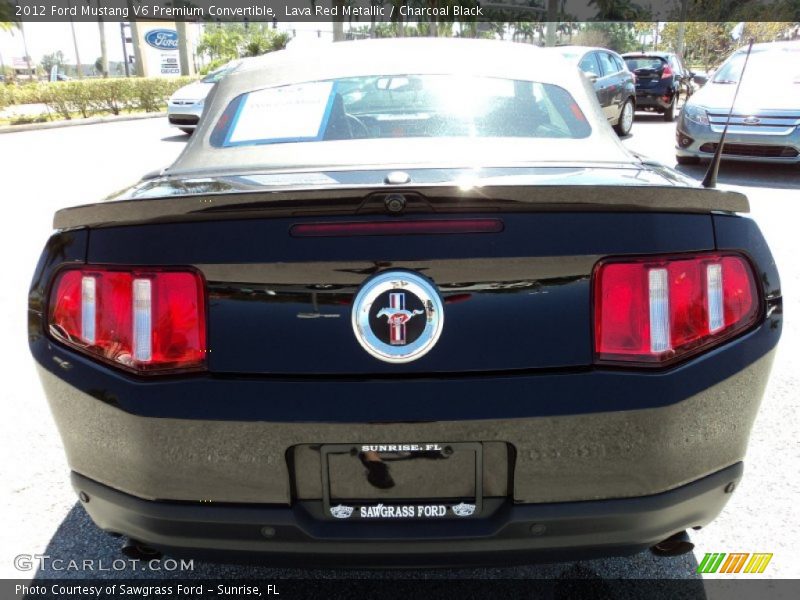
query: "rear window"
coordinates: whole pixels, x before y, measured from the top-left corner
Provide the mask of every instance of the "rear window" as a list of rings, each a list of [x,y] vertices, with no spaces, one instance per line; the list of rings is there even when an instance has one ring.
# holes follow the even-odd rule
[[[648,69],[657,70],[661,69],[665,62],[664,60],[658,57],[637,57],[633,58],[624,58],[629,70],[634,71],[642,69]]]
[[[571,95],[559,86],[534,82],[496,78],[447,75],[393,75],[346,78],[302,83],[263,89],[242,94],[231,101],[216,124],[210,139],[211,145],[217,147],[355,139],[459,137],[584,138],[592,132],[585,116]]]

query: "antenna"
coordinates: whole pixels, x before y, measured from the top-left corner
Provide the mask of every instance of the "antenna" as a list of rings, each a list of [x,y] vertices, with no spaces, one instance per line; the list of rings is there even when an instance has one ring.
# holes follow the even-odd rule
[[[754,39],[750,38],[745,60],[735,91],[727,117],[725,125],[711,162],[702,182],[702,186],[706,188],[715,188],[725,139],[732,114],[744,74],[747,66],[754,41]]]

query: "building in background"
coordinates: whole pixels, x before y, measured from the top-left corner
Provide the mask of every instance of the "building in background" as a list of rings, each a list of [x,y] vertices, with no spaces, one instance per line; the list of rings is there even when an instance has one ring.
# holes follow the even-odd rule
[[[11,68],[14,73],[14,78],[17,80],[36,79],[36,64],[28,58],[22,57],[12,57],[11,62]]]

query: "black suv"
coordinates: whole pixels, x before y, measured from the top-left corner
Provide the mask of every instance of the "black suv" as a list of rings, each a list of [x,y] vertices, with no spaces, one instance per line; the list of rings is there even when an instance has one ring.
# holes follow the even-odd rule
[[[636,100],[637,108],[663,113],[665,121],[673,121],[676,116],[679,102],[685,102],[693,92],[692,81],[693,73],[686,68],[682,60],[677,54],[665,52],[640,52],[623,54],[623,57],[629,70],[633,72],[636,78]]]

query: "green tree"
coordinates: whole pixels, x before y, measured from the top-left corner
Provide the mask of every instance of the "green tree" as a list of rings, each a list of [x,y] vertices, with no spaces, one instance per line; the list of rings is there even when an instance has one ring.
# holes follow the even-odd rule
[[[257,56],[285,48],[292,37],[287,33],[276,31],[266,24],[262,23],[220,23],[206,26],[197,48],[198,53],[206,56],[211,60],[206,69],[212,69],[236,58]]]
[[[244,25],[241,23],[218,23],[213,25],[207,24],[197,47],[197,52],[210,58],[212,62],[221,62],[227,60],[231,60],[239,56],[239,46],[243,40],[244,32]]]
[[[790,22],[745,22],[740,40],[745,41],[753,38],[756,43],[777,41],[784,39],[785,35],[793,29],[795,24]]]
[[[290,34],[265,27],[255,31],[249,31],[244,37],[240,51],[240,55],[244,57],[250,57],[259,56],[274,51],[284,49],[291,38]]]
[[[9,31],[19,26],[15,13],[14,5],[8,0],[0,0],[0,31]]]
[[[734,48],[734,41],[731,37],[731,31],[735,24],[722,22],[686,22],[684,36],[684,60],[689,64],[702,66],[706,71],[719,64]],[[666,49],[672,50],[676,49],[678,22],[667,22],[661,32],[661,45]]]
[[[40,64],[46,75],[49,75],[53,66],[57,66],[60,67],[65,64],[65,56],[61,50],[45,55],[41,58]]]
[[[574,43],[581,45],[605,47],[620,53],[631,51],[637,49],[637,40],[635,31],[631,23],[601,22],[593,22],[585,25],[574,38]]]

